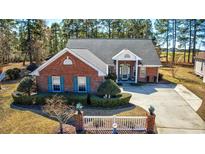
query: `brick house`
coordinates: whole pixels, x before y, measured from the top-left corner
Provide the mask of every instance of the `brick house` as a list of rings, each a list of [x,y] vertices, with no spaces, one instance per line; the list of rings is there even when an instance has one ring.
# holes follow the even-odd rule
[[[158,82],[158,70],[161,65],[160,61],[155,49],[151,40],[139,39],[69,39],[66,48],[57,53],[56,55],[51,58],[30,74],[36,77],[38,91],[41,92],[89,92],[95,92],[100,84],[104,81],[104,77],[109,73],[114,73],[118,76],[116,82],[121,83],[156,82]]]

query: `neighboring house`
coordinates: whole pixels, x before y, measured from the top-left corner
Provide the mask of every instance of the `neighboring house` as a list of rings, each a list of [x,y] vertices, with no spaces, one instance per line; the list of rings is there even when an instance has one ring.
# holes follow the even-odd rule
[[[203,82],[205,82],[205,52],[200,52],[196,55],[195,60],[195,66],[194,71],[195,69],[195,74],[199,75],[199,76],[203,77]]]
[[[158,82],[158,69],[161,65],[159,58],[151,40],[139,39],[70,39],[68,41],[67,48],[66,48],[59,52],[54,56],[43,64],[30,75],[36,76],[38,91],[43,92],[65,92],[69,91],[78,92],[95,92],[100,84],[104,81],[104,77],[110,73],[116,73],[117,77],[117,82],[135,83],[142,82]]]

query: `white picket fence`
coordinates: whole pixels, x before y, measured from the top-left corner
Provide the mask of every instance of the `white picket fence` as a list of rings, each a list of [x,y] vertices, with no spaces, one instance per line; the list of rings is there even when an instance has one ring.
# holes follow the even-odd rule
[[[147,126],[146,120],[147,122],[147,117],[145,116],[138,116],[134,117],[124,116],[84,116],[84,129],[87,130],[111,130],[113,129],[112,125],[114,124],[112,123],[117,123],[117,130],[136,130],[145,131],[146,129],[146,124]]]

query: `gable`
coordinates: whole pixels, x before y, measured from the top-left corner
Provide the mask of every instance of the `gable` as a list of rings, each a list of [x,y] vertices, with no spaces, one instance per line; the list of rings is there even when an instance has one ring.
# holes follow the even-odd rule
[[[134,61],[139,60],[143,60],[138,56],[134,54],[134,53],[127,49],[123,49],[123,50],[119,52],[119,53],[112,57],[113,60],[130,60]]]
[[[68,65],[77,67],[76,68],[77,71],[78,69],[78,64],[75,62],[81,63],[85,64],[84,65],[89,67],[96,71],[97,71],[98,75],[101,76],[105,76],[107,73],[107,64],[103,65],[103,68],[100,68],[95,65],[95,64],[88,61],[82,57],[76,54],[72,50],[65,48],[59,52],[50,59],[43,64],[41,66],[31,73],[29,74],[32,75],[39,76],[39,73],[45,69],[45,68],[50,67],[51,70],[53,66],[57,71],[61,69],[61,67],[66,67]],[[69,63],[67,62],[71,63],[69,65],[64,63]],[[58,69],[57,69],[54,67],[58,67]],[[73,60],[76,59],[78,60]],[[70,68],[72,68],[71,66]]]

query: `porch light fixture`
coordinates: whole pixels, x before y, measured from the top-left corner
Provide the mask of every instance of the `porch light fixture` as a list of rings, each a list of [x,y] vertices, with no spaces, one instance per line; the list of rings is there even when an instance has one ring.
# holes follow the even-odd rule
[[[66,65],[72,65],[72,62],[69,58],[68,56],[64,61],[63,64]]]

